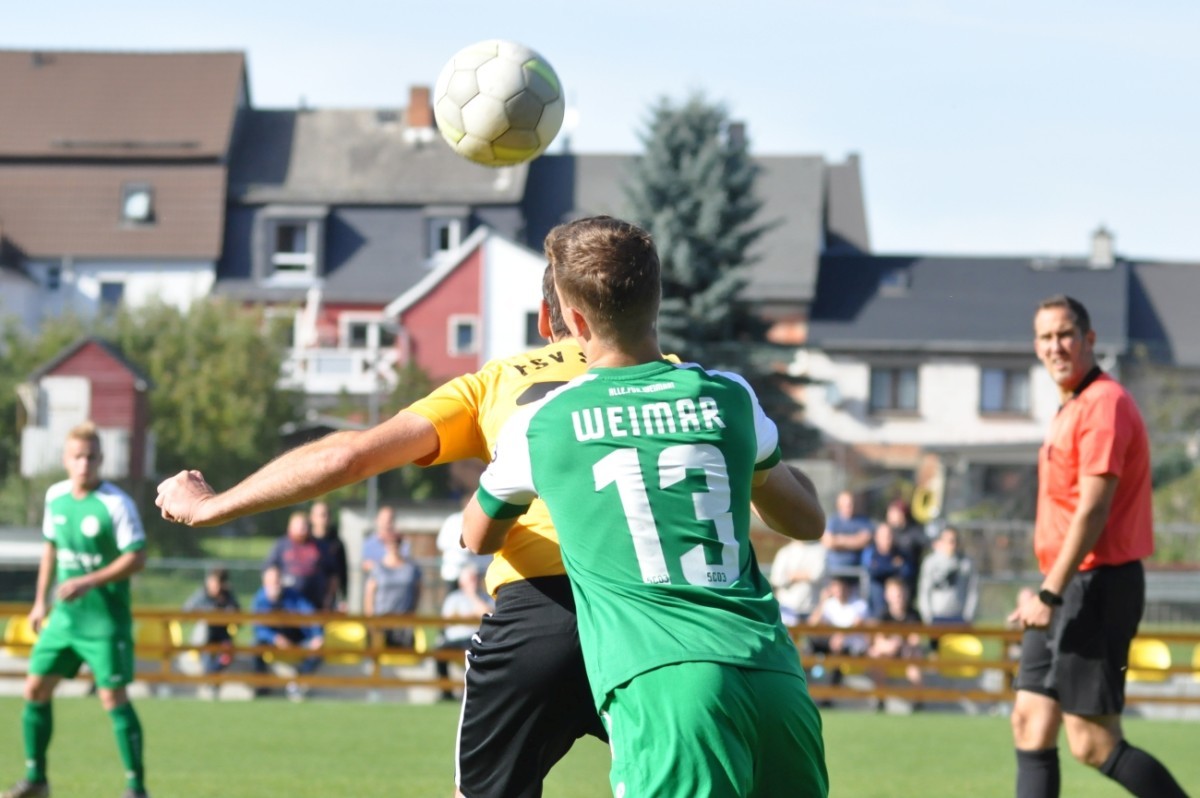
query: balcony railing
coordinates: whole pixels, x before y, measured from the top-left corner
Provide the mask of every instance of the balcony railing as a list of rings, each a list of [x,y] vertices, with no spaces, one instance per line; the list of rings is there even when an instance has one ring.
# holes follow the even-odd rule
[[[395,367],[398,361],[398,354],[392,349],[305,348],[294,349],[283,363],[280,383],[281,387],[302,391],[307,394],[336,394],[344,392],[355,395],[365,395],[374,392],[390,392],[398,382]]]

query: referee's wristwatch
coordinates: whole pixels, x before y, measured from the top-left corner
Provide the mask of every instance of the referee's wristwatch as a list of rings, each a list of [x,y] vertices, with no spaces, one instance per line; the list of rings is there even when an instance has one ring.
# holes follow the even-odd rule
[[[1062,596],[1044,588],[1039,591],[1038,596],[1039,600],[1044,604],[1052,608],[1063,606],[1064,600]]]

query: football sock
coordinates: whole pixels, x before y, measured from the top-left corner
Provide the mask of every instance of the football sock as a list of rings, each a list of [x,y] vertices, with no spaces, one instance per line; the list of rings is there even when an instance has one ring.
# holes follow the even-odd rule
[[[1104,763],[1099,768],[1101,773],[1120,784],[1132,794],[1141,798],[1187,798],[1186,794],[1164,765],[1148,753],[1121,740]]]
[[[1017,771],[1016,798],[1059,798],[1061,785],[1061,775],[1057,748],[1029,751],[1017,750]]]
[[[126,770],[127,787],[138,792],[144,791],[143,739],[140,721],[131,703],[126,702],[116,707],[109,712],[121,758]]]
[[[52,705],[48,702],[36,702],[30,701],[25,704],[22,716],[23,734],[26,758],[26,780],[33,783],[40,783],[47,781],[46,756],[52,734],[53,726]]]

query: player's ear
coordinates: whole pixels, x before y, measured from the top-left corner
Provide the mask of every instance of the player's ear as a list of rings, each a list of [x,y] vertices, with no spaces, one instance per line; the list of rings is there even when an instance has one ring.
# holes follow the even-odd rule
[[[548,340],[553,340],[553,332],[551,327],[549,310],[547,302],[544,299],[540,302],[538,314],[538,332],[541,337]]]

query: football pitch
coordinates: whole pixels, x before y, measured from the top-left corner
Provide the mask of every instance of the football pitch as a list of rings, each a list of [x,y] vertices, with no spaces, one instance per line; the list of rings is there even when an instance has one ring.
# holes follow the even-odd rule
[[[136,703],[146,732],[149,792],[156,798],[322,798],[326,796],[421,798],[452,795],[452,760],[457,704],[416,705],[316,699],[299,705],[277,700],[212,703],[181,699],[144,699]],[[952,798],[1013,795],[1013,758],[1006,717],[932,713],[904,716],[835,710],[824,715],[832,796],[850,798]],[[65,698],[56,701],[54,741],[50,753],[51,785],[58,798],[117,798],[124,786],[108,719],[95,699]],[[1200,785],[1200,759],[1195,753],[1200,727],[1195,723],[1130,719],[1126,724],[1129,740],[1159,755],[1193,794]],[[612,794],[607,785],[608,748],[591,738],[581,741],[551,775],[545,791],[546,798],[603,798]],[[21,774],[20,699],[0,697],[0,780],[5,786]],[[1063,798],[1116,798],[1127,794],[1106,779],[1063,756]]]

